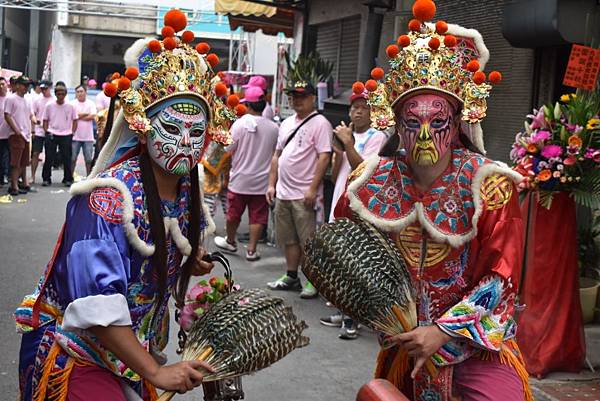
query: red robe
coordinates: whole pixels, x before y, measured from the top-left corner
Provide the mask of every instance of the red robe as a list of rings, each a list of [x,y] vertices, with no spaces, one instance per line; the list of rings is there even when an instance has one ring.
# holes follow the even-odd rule
[[[336,207],[336,217],[352,217],[356,215],[390,234],[403,256],[411,272],[416,291],[419,325],[437,325],[454,339],[432,356],[433,361],[440,369],[438,378],[429,377],[427,372],[421,370],[413,384],[405,377],[399,377],[399,371],[405,376],[411,369],[400,369],[399,354],[395,349],[381,351],[376,375],[391,380],[418,399],[425,393],[437,393],[440,400],[450,400],[452,381],[452,366],[474,356],[483,358],[502,354],[523,371],[514,339],[516,327],[512,318],[523,249],[522,228],[523,224],[514,183],[521,178],[505,166],[463,149],[455,149],[448,167],[427,192],[420,191],[414,183],[410,170],[402,157],[390,159],[372,159],[366,162],[361,170],[354,173],[346,193]],[[528,394],[528,386],[524,381],[524,388]]]

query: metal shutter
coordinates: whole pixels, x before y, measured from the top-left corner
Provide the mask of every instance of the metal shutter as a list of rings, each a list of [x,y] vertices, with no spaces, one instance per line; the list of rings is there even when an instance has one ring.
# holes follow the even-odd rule
[[[359,15],[348,18],[331,21],[316,26],[317,37],[316,44],[316,49],[323,58],[333,63],[334,67],[332,74],[334,81],[342,88],[350,87],[357,77],[358,65],[358,54],[359,48],[361,16]]]
[[[534,56],[534,50],[517,48],[512,47],[502,35],[502,25],[504,5],[508,0],[489,1],[469,0],[438,0],[436,18],[466,27],[476,29],[481,33],[490,52],[490,59],[485,68],[486,73],[498,69],[503,75],[503,80],[499,85],[495,85],[488,100],[488,108],[487,115],[482,124],[488,156],[494,159],[508,161],[510,149],[516,133],[522,129],[525,116],[531,112]]]

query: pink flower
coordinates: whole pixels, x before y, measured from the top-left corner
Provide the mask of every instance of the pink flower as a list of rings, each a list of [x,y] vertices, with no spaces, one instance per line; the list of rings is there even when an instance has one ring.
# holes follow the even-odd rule
[[[531,129],[537,129],[545,127],[546,125],[545,117],[543,108],[542,108],[538,111],[534,110],[535,115],[528,115],[527,117],[531,118],[532,120],[531,126],[530,124]]]
[[[179,319],[179,323],[182,328],[186,331],[190,329],[192,324],[198,318],[194,312],[195,308],[195,303],[188,303],[190,304],[185,304],[181,312]]]
[[[562,149],[561,146],[557,145],[547,145],[542,149],[541,154],[542,156],[548,159],[553,158],[559,157],[562,153]]]
[[[187,298],[190,300],[200,300],[205,295],[209,295],[212,291],[212,287],[208,286],[203,286],[199,284],[198,284],[191,288],[187,294]]]
[[[546,141],[550,139],[551,137],[551,133],[547,131],[543,130],[541,130],[532,135],[531,139],[533,140],[531,141],[537,142],[537,143]]]

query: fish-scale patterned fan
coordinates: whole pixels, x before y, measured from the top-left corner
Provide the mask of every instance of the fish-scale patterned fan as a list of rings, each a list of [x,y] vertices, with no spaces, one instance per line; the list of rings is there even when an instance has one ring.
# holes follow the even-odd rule
[[[413,329],[417,324],[416,309],[413,294],[413,288],[410,275],[398,250],[387,236],[365,221],[353,221],[343,217],[330,224],[323,225],[305,245],[306,256],[302,269],[306,276],[322,295],[344,313],[363,324],[375,330],[381,331],[388,335],[394,335]]]
[[[304,321],[298,321],[291,308],[280,298],[270,296],[262,289],[246,289],[230,293],[215,304],[192,325],[187,338],[182,357],[183,360],[204,360],[214,367],[215,373],[205,372],[204,381],[207,382],[231,378],[252,373],[267,367],[281,359],[295,349],[307,345],[310,340],[301,333],[307,326]],[[169,401],[175,393],[167,392],[160,396],[159,401]]]

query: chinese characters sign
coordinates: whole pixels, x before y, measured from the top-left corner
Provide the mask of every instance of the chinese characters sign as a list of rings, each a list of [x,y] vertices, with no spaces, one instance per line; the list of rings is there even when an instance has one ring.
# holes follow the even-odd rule
[[[600,49],[599,49],[573,44],[569,60],[563,82],[564,85],[578,88],[590,91],[594,90],[597,80],[598,74],[600,70]]]

